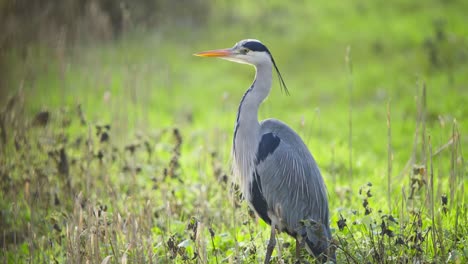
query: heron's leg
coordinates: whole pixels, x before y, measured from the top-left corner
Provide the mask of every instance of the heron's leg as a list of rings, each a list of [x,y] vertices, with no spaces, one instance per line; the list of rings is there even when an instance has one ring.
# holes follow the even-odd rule
[[[275,225],[271,225],[271,232],[270,239],[268,244],[267,249],[265,260],[265,262],[263,263],[268,264],[270,261],[270,259],[273,251],[276,244],[276,240],[275,235],[276,234]]]
[[[296,240],[296,263],[300,263],[301,257],[300,252],[301,254],[301,249],[303,248],[305,241],[306,240],[299,241],[297,238]]]
[[[281,261],[282,257],[282,248],[283,250],[282,246],[282,243],[276,243],[277,247],[277,253],[278,259],[280,259]]]

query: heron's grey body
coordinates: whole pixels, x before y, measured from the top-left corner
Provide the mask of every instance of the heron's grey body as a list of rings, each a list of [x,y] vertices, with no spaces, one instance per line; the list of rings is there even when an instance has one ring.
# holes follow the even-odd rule
[[[257,162],[256,173],[259,181],[261,181],[260,188],[268,206],[268,214],[274,224],[280,231],[284,231],[294,236],[299,235],[300,229],[304,224],[303,220],[315,221],[322,224],[326,232],[326,238],[331,239],[329,227],[329,218],[327,194],[325,186],[319,170],[314,159],[301,139],[294,131],[285,124],[280,121],[273,119],[269,119],[262,122],[260,132],[263,136],[271,133],[278,138],[279,142],[278,146],[268,154],[263,161],[258,161],[259,157],[257,155]]]
[[[238,109],[233,142],[233,170],[239,181],[244,196],[259,217],[272,226],[270,242],[265,262],[269,261],[274,245],[275,230],[283,231],[296,238],[299,243],[305,244],[308,251],[317,257],[327,255],[331,234],[329,226],[329,217],[327,193],[325,185],[316,162],[307,147],[297,133],[284,123],[275,119],[269,119],[258,122],[258,110],[260,105],[267,97],[271,88],[273,66],[277,69],[269,51],[259,41],[250,39],[239,42],[231,49],[232,55],[226,59],[254,65],[256,69],[256,74],[254,82],[244,95]],[[248,51],[237,54],[236,51],[250,46]],[[334,260],[334,256],[330,255],[330,259]]]

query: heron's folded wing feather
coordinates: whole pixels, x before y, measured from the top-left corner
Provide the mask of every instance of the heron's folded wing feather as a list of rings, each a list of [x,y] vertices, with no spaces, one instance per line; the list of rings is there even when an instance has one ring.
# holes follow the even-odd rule
[[[261,183],[261,191],[268,205],[289,228],[297,228],[302,220],[309,219],[313,219],[321,222],[328,226],[328,202],[326,189],[321,174],[315,161],[306,146],[295,132],[286,125],[276,120],[267,120],[262,123],[262,128],[264,132],[273,133],[275,137],[279,137],[279,143],[275,149],[260,161],[257,165],[257,173]]]

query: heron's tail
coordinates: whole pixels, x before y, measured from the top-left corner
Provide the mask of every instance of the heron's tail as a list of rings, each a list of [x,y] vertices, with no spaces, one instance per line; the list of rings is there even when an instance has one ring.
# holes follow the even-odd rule
[[[320,264],[329,261],[336,262],[335,250],[332,245],[331,240],[332,239],[331,234],[329,227],[321,223],[317,222],[313,220],[308,220],[303,222],[302,232],[301,233],[305,241],[305,246],[308,252],[316,257]]]

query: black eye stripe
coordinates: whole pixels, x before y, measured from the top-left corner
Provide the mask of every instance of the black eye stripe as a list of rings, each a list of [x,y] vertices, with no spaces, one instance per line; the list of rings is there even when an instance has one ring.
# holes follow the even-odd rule
[[[242,45],[252,51],[261,52],[265,52],[270,53],[270,52],[262,43],[254,41],[249,41],[245,43]]]

